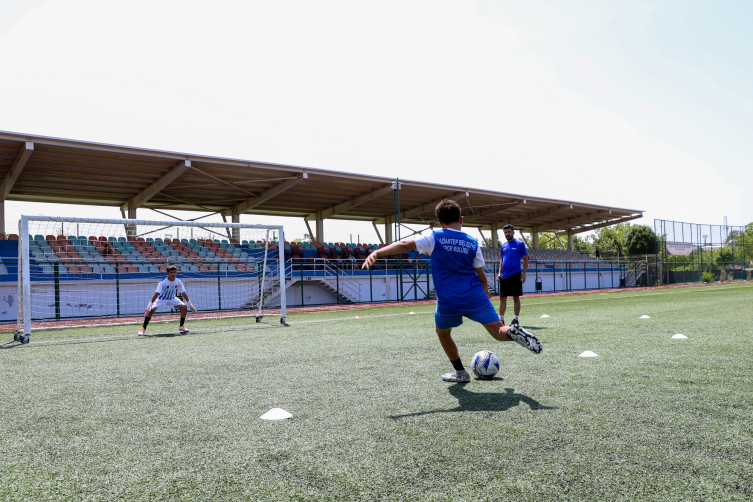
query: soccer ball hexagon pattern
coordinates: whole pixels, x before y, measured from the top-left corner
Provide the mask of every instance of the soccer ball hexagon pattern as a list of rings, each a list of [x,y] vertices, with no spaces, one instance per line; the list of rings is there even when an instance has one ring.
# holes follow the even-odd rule
[[[472,371],[478,378],[485,379],[491,379],[499,372],[500,364],[498,357],[493,352],[486,350],[482,350],[475,354],[472,363]]]

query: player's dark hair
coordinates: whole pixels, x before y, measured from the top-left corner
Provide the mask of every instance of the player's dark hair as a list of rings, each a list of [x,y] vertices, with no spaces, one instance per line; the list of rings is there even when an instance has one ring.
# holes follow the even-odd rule
[[[435,207],[435,216],[440,223],[447,225],[459,222],[461,217],[461,209],[457,202],[450,200],[443,200]]]
[[[172,270],[173,270],[177,271],[177,267],[173,265],[166,267],[166,272],[168,272],[168,273]]]
[[[509,229],[513,231],[514,233],[514,226],[511,224],[507,224],[503,227],[503,231],[507,229]]]

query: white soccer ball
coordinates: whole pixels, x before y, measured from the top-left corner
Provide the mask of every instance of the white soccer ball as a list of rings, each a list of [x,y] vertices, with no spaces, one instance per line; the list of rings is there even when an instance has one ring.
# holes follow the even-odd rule
[[[486,350],[482,350],[475,354],[472,363],[472,372],[478,377],[482,379],[491,379],[499,372],[500,364],[498,357],[493,352]]]

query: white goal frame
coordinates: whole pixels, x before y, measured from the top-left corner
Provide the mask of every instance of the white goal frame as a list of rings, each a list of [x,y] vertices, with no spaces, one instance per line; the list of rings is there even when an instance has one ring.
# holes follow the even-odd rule
[[[22,215],[19,221],[19,250],[18,263],[19,267],[17,285],[18,297],[17,306],[18,310],[17,325],[17,332],[27,336],[31,334],[32,328],[32,321],[29,222],[37,221],[67,224],[86,223],[122,226],[136,228],[140,225],[213,229],[251,229],[273,231],[278,233],[278,249],[280,314],[262,313],[263,308],[264,282],[266,278],[266,273],[261,274],[261,291],[258,312],[238,317],[255,317],[258,323],[262,317],[279,317],[282,324],[286,325],[286,301],[285,284],[286,274],[284,248],[285,239],[283,225],[268,225],[233,223],[206,223],[195,221],[172,221],[128,219],[69,218],[63,217]],[[264,271],[266,271],[267,258],[269,247],[269,239],[267,239],[264,248]]]

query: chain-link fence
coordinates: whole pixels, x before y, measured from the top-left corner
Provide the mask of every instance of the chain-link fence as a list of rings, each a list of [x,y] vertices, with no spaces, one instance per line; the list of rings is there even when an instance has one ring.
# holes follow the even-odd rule
[[[753,269],[750,262],[753,257],[753,224],[746,226],[708,225],[655,219],[654,228],[657,237],[656,244],[656,252],[649,273],[649,284],[654,285],[664,285],[687,283],[750,280]]]

